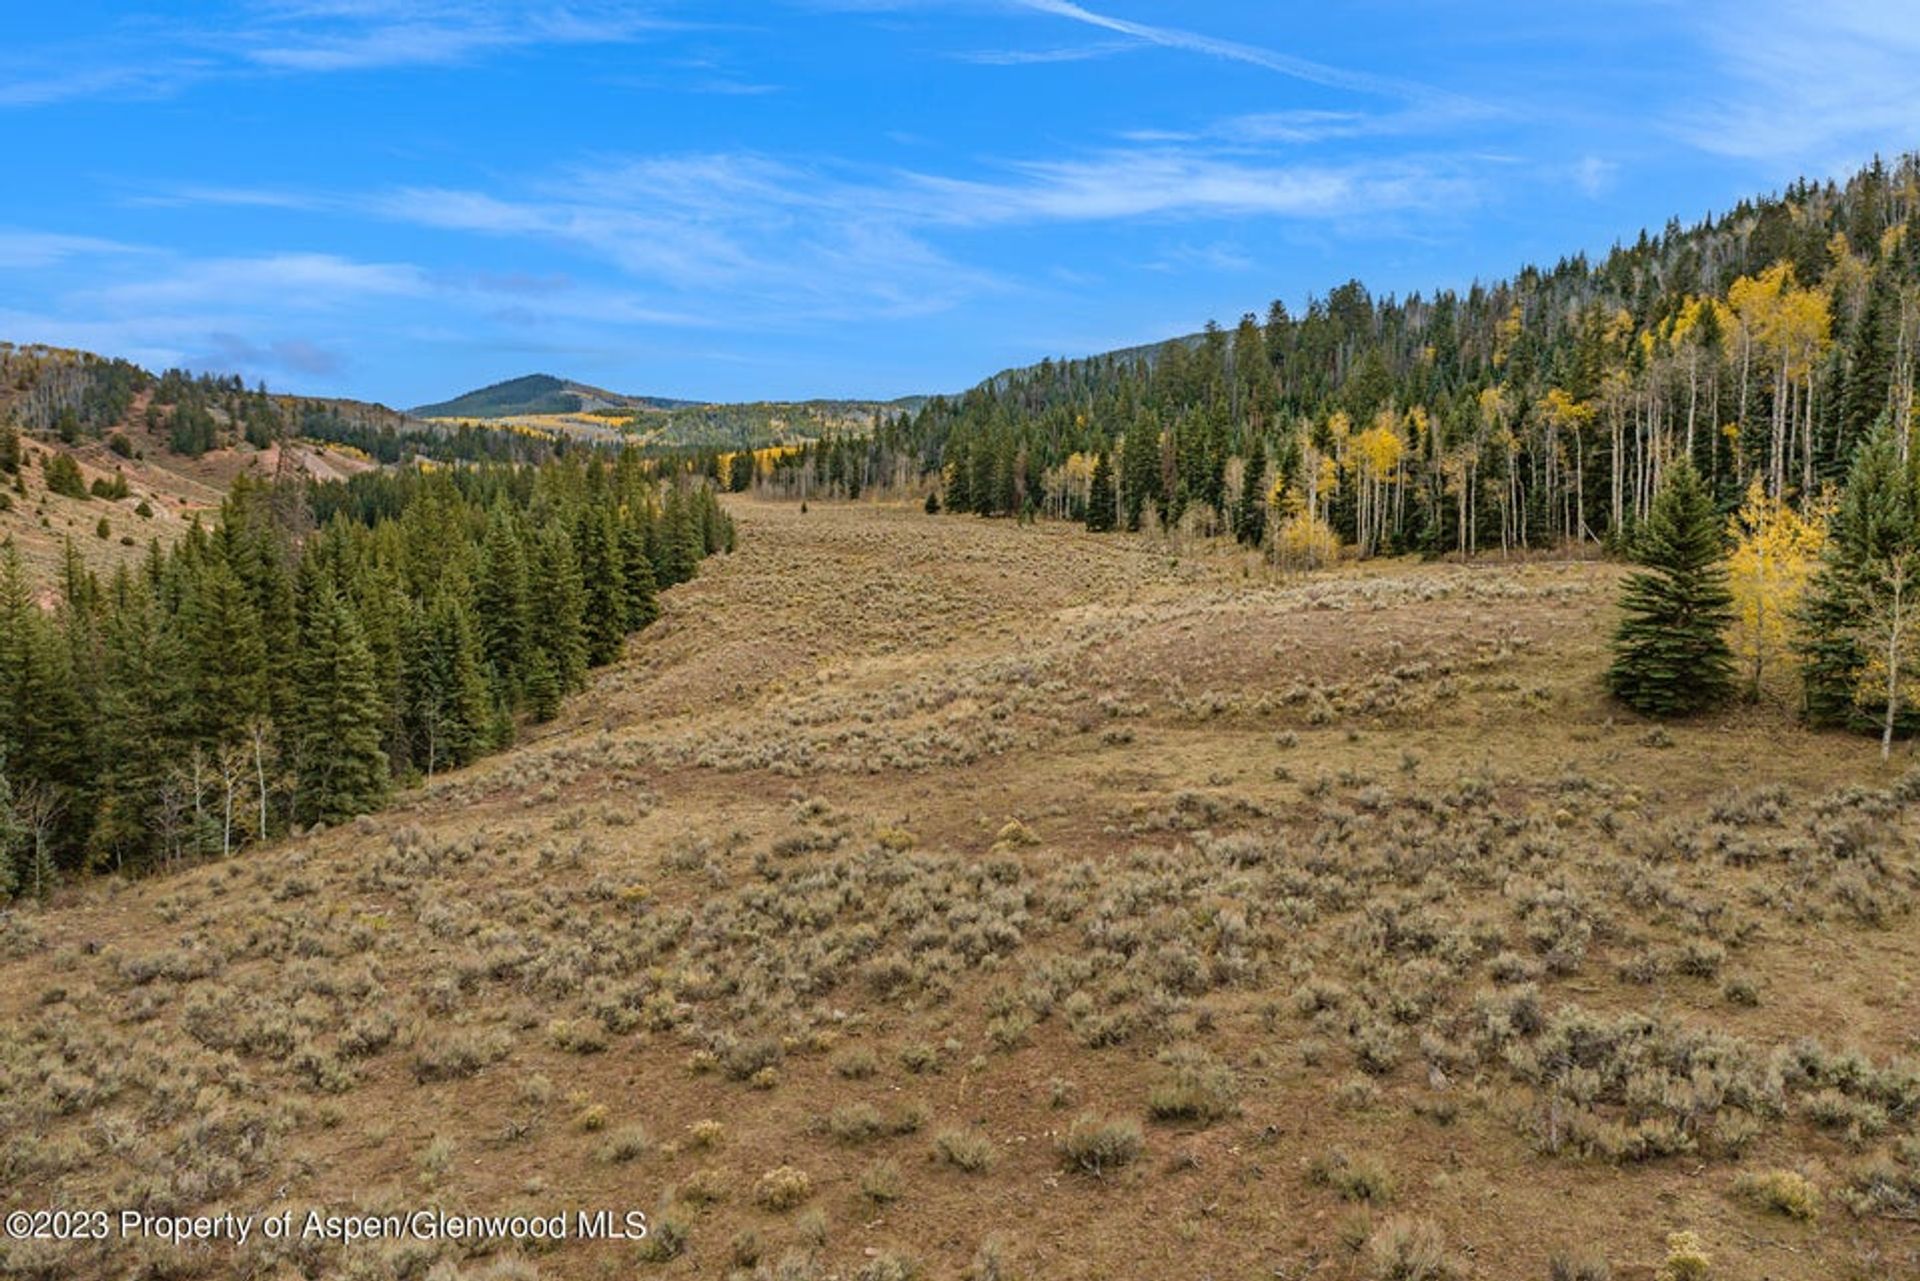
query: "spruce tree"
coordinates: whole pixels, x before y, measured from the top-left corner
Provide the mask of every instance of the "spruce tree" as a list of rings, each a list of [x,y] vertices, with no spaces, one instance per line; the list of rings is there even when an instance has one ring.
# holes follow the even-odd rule
[[[1098,454],[1091,477],[1085,527],[1091,532],[1111,532],[1116,526],[1116,500],[1113,475],[1108,452],[1102,449]]]
[[[248,598],[243,584],[217,552],[189,588],[181,615],[188,659],[192,672],[191,695],[198,740],[211,746],[238,742],[248,721],[266,708],[266,654],[259,618]]]
[[[624,591],[621,560],[610,511],[604,504],[596,503],[581,510],[574,528],[574,541],[584,592],[582,622],[589,666],[602,666],[619,657],[626,633],[628,604]]]
[[[1151,419],[1143,410],[1135,419],[1124,439],[1122,461],[1122,512],[1125,528],[1130,532],[1139,532],[1146,506],[1158,494],[1160,456],[1159,432]]]
[[[305,822],[335,823],[377,807],[386,796],[390,766],[382,747],[382,699],[375,679],[374,662],[355,615],[331,584],[323,584],[307,607],[296,674],[295,756],[298,784],[298,813]]]
[[[652,562],[648,554],[645,527],[630,515],[620,522],[618,543],[620,553],[625,609],[625,625],[628,631],[638,631],[649,625],[658,617],[659,607]]]
[[[1628,577],[1620,600],[1624,616],[1614,637],[1614,660],[1607,677],[1613,694],[1641,712],[1662,716],[1687,715],[1723,702],[1733,690],[1733,661],[1724,634],[1732,619],[1720,519],[1706,489],[1689,462],[1672,463],[1634,544],[1634,559],[1645,568]]]
[[[439,769],[466,764],[479,755],[488,744],[492,711],[477,634],[457,586],[443,589],[425,613],[418,631],[408,680],[416,761],[423,759],[429,775]]]
[[[1241,489],[1233,520],[1235,537],[1240,543],[1255,547],[1260,546],[1265,536],[1268,463],[1263,450],[1256,457],[1248,460],[1243,473]]]
[[[1801,660],[1807,720],[1816,725],[1885,731],[1887,701],[1883,687],[1867,678],[1871,664],[1885,659],[1870,633],[1875,617],[1885,617],[1894,602],[1896,569],[1920,552],[1920,450],[1903,465],[1891,425],[1883,417],[1870,437],[1857,449],[1846,487],[1832,521],[1821,564],[1810,583],[1800,613],[1800,633],[1796,648]],[[1920,730],[1920,707],[1895,707],[1894,731],[1904,734]]]
[[[542,655],[559,692],[583,688],[587,669],[587,651],[582,621],[585,604],[585,591],[570,538],[562,528],[551,528],[541,536],[536,552],[531,601],[531,642],[534,653]]]
[[[144,866],[158,853],[156,838],[163,824],[158,814],[175,744],[189,734],[184,708],[187,690],[180,676],[183,663],[177,636],[165,625],[146,579],[121,569],[111,584],[103,630],[103,672],[98,710],[101,725],[99,811],[91,838],[100,854],[116,868]]]
[[[483,650],[498,694],[511,703],[524,677],[529,648],[528,573],[525,551],[511,516],[501,507],[490,514],[478,581],[475,586],[475,606]]]

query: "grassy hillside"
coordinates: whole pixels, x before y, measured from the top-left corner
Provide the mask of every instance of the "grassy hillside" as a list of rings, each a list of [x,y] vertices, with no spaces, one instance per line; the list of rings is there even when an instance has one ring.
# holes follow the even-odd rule
[[[339,479],[375,466],[358,451],[314,441],[285,442],[260,449],[239,441],[192,458],[169,450],[164,432],[144,426],[145,395],[110,430],[128,444],[129,453],[122,457],[101,440],[81,440],[69,445],[54,439],[27,439],[22,442],[22,463],[18,476],[0,476],[0,541],[12,540],[37,581],[49,582],[70,540],[88,566],[108,573],[115,564],[137,562],[155,537],[166,546],[186,530],[196,516],[210,516],[239,474],[271,477],[284,471],[321,480]],[[61,456],[73,458],[85,487],[125,481],[127,493],[122,497],[89,493],[84,499],[55,492],[48,487],[48,461]]]
[[[1913,901],[1920,786],[1863,740],[1806,734],[1769,706],[1660,729],[1621,715],[1597,684],[1618,570],[1598,563],[1374,564],[1288,579],[1237,553],[1173,557],[1162,542],[858,505],[737,504],[742,550],[665,598],[666,612],[554,727],[352,824],[162,880],[91,883],[0,915],[0,1192],[6,1210],[76,1205],[186,1212],[637,1209],[656,1216],[650,1243],[419,1243],[63,1246],[0,1240],[0,1269],[27,1276],[906,1277],[1596,1278],[1652,1278],[1693,1232],[1716,1277],[1887,1278],[1920,1270]]]

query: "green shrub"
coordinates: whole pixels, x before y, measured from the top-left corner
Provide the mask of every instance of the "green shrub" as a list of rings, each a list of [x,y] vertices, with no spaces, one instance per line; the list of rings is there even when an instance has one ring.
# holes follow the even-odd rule
[[[1085,1114],[1075,1120],[1058,1144],[1061,1159],[1069,1169],[1100,1179],[1136,1160],[1144,1149],[1144,1140],[1139,1124],[1128,1120],[1100,1118],[1092,1114]]]
[[[1785,1169],[1742,1173],[1734,1180],[1733,1191],[1735,1195],[1765,1210],[1798,1220],[1811,1221],[1819,1215],[1820,1194],[1817,1187],[1802,1175]]]

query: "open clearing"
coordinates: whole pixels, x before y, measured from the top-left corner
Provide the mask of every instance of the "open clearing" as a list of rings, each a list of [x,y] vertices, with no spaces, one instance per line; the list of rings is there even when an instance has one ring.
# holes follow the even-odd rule
[[[96,882],[0,917],[0,1197],[5,1209],[569,1211],[636,1208],[656,1217],[651,1243],[511,1244],[0,1245],[0,1270],[30,1276],[824,1277],[1239,1278],[1543,1278],[1556,1254],[1651,1279],[1669,1258],[1669,1233],[1694,1232],[1716,1278],[1880,1278],[1920,1274],[1920,1014],[1912,917],[1920,785],[1867,740],[1804,733],[1775,707],[1656,729],[1609,704],[1599,687],[1618,567],[1592,563],[1378,564],[1286,580],[1229,551],[1175,556],[1154,541],[873,506],[734,503],[742,549],[664,597],[665,615],[553,725],[352,825],[143,883]]]

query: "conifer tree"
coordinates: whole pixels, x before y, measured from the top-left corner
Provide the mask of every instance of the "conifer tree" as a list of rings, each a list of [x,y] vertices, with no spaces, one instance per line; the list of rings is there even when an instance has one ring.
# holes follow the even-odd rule
[[[625,608],[625,625],[628,631],[642,630],[658,617],[659,607],[652,563],[647,551],[645,529],[637,519],[630,515],[619,523],[619,547]]]
[[[492,711],[477,634],[457,586],[444,587],[422,618],[414,646],[409,681],[416,761],[423,758],[429,777],[439,769],[467,764],[487,746]]]
[[[1920,593],[1913,580],[1920,569],[1920,450],[1902,464],[1892,428],[1884,418],[1856,455],[1800,615],[1801,633],[1797,648],[1802,661],[1806,716],[1813,724],[1879,730],[1886,745],[1894,735],[1920,730],[1920,709],[1904,687],[1917,668],[1909,649],[1915,638],[1913,615]]]
[[[1135,419],[1124,439],[1122,461],[1122,514],[1125,528],[1130,532],[1139,532],[1147,504],[1158,496],[1160,453],[1159,432],[1144,410]]]
[[[587,669],[587,652],[582,622],[586,595],[570,538],[562,528],[551,528],[541,538],[537,548],[531,597],[531,641],[534,652],[543,656],[559,692],[583,688]]]
[[[1097,456],[1091,476],[1085,527],[1091,532],[1111,532],[1116,526],[1116,500],[1113,475],[1108,453],[1103,449]]]
[[[1268,465],[1264,451],[1247,461],[1242,478],[1241,489],[1235,509],[1233,524],[1236,539],[1244,545],[1259,547],[1265,538]]]
[[[212,746],[239,741],[250,718],[264,711],[266,654],[259,619],[239,579],[216,551],[188,588],[181,615],[192,678],[190,688],[197,739]]]
[[[1636,540],[1633,557],[1644,568],[1628,577],[1620,602],[1624,615],[1614,637],[1614,660],[1607,677],[1614,695],[1643,713],[1664,716],[1688,715],[1724,701],[1733,688],[1733,659],[1724,636],[1733,616],[1719,519],[1707,490],[1690,464],[1683,460],[1672,463]]]
[[[99,813],[92,835],[96,848],[116,868],[141,866],[157,852],[156,837],[165,824],[157,814],[168,775],[172,745],[190,733],[183,710],[188,690],[182,679],[183,657],[177,636],[165,623],[148,582],[121,569],[110,586],[103,630],[104,673],[100,684],[101,762]]]
[[[543,723],[551,720],[558,714],[564,694],[557,669],[547,649],[537,646],[532,652],[527,668],[524,688],[527,701],[528,712],[534,721]]]
[[[525,551],[511,518],[503,508],[497,508],[490,514],[475,596],[475,607],[483,649],[498,695],[511,702],[523,679],[529,649],[528,570]]]
[[[675,488],[669,495],[665,514],[666,560],[667,570],[661,582],[668,586],[688,581],[694,577],[704,548],[704,542],[695,505],[682,490]]]
[[[295,757],[298,780],[298,813],[304,821],[333,823],[376,808],[387,794],[389,767],[382,745],[382,702],[375,678],[373,658],[356,617],[329,582],[318,587],[318,597],[308,603],[296,679]]]
[[[956,442],[948,452],[948,461],[946,467],[946,509],[953,514],[972,510],[971,480],[971,466],[964,442]]]
[[[574,526],[574,541],[584,593],[582,620],[589,667],[608,664],[619,656],[627,630],[627,601],[623,584],[621,560],[610,512],[604,504],[594,503],[581,511]]]

